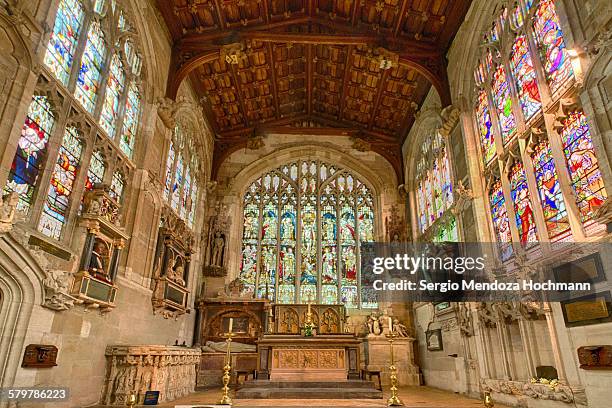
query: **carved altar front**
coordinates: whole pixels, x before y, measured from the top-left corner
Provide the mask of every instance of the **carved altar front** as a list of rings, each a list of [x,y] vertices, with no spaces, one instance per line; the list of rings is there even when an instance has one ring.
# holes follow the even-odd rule
[[[299,334],[304,326],[309,306],[304,304],[285,304],[281,305],[275,305],[273,309],[274,323],[270,332],[281,334]],[[312,314],[311,318],[318,334],[339,334],[344,333],[344,323],[346,318],[344,305],[332,305],[314,304],[309,307]]]

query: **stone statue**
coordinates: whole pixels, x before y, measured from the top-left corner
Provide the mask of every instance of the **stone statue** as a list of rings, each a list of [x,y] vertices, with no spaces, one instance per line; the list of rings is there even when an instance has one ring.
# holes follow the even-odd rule
[[[7,195],[3,198],[0,204],[0,232],[6,232],[11,230],[15,220],[14,220],[19,197],[17,193],[13,191]]]
[[[201,347],[203,352],[227,352],[227,342],[217,342],[207,341],[205,345]],[[232,341],[230,350],[233,352],[256,352],[256,345],[246,344]]]
[[[383,333],[380,322],[380,318],[376,312],[375,312],[371,314],[373,315],[368,316],[367,323],[368,328],[370,337],[371,336],[378,336],[382,334]]]
[[[213,246],[211,258],[211,265],[222,266],[223,262],[223,252],[225,241],[221,233],[218,231],[214,233],[216,234],[213,242]]]
[[[406,326],[400,322],[396,317],[394,320],[393,318],[393,332],[397,334],[398,337],[409,337],[408,331]]]

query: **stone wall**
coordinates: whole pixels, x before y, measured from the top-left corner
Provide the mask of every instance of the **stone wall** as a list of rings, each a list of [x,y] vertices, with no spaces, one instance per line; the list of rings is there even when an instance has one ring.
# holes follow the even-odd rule
[[[101,402],[106,370],[105,349],[110,344],[148,344],[171,345],[177,341],[191,346],[195,314],[186,314],[169,319],[154,313],[152,302],[153,261],[161,213],[165,205],[161,196],[167,149],[173,129],[159,114],[159,106],[170,107],[172,114],[189,116],[202,153],[203,191],[210,174],[212,154],[212,136],[193,92],[187,82],[182,85],[176,102],[159,100],[164,97],[171,52],[170,39],[162,19],[151,0],[122,1],[117,3],[126,8],[138,34],[138,43],[143,59],[143,93],[141,126],[131,164],[133,172],[126,186],[127,204],[122,215],[124,232],[129,236],[121,258],[115,283],[118,288],[114,309],[106,313],[81,305],[67,294],[73,274],[77,271],[83,246],[76,216],[72,214],[65,233],[73,238],[49,246],[41,245],[34,247],[27,240],[33,235],[47,242],[30,219],[18,215],[7,217],[3,213],[0,231],[0,280],[11,284],[0,284],[0,316],[2,327],[11,329],[11,336],[2,336],[0,350],[0,365],[3,369],[0,383],[1,387],[56,386],[70,388],[70,398],[67,402],[40,404],[36,407],[83,407]],[[44,67],[42,61],[59,0],[12,1],[0,2],[0,149],[0,184],[4,186],[34,89]],[[27,344],[51,344],[58,347],[57,367],[41,369],[20,367],[23,350]],[[188,308],[193,309],[195,291],[199,286],[200,255],[197,245],[191,261]],[[203,215],[206,194],[202,193],[199,202],[194,203],[198,220]],[[193,233],[199,242],[200,223],[196,223]]]

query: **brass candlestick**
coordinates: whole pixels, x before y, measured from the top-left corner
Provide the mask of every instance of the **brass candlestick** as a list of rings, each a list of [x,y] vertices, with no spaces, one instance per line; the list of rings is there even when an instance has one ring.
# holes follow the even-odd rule
[[[486,391],[485,393],[484,391],[484,406],[487,408],[493,408],[494,406],[494,405],[490,392]]]
[[[231,347],[232,337],[236,336],[231,331],[231,323],[230,325],[230,331],[222,336],[226,338],[227,347],[226,360],[223,370],[222,382],[223,384],[222,390],[223,392],[222,397],[218,404],[223,405],[232,405],[232,400],[229,395],[229,386],[231,375]]]
[[[391,332],[385,335],[388,340],[390,344],[390,364],[389,368],[390,372],[390,381],[391,385],[390,389],[391,395],[388,400],[387,403],[388,406],[402,406],[404,405],[397,393],[398,389],[397,370],[394,360],[393,343],[396,337],[398,337],[397,333]]]
[[[129,407],[133,407],[135,406],[137,401],[137,397],[136,394],[132,393],[128,396],[126,403],[127,406]]]

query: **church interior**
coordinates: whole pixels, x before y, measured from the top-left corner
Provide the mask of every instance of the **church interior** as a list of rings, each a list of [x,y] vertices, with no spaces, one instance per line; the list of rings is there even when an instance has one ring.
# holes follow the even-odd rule
[[[167,407],[270,406],[603,408],[612,407],[612,249],[612,165],[612,3],[608,0],[0,0],[0,408],[65,408],[157,405]],[[560,275],[579,269],[592,291],[555,302],[524,296],[512,300],[480,301],[476,298],[404,301],[377,289],[366,260],[370,248],[409,244],[426,246],[488,244],[484,275],[509,282],[533,278],[545,267]]]

